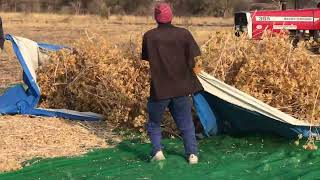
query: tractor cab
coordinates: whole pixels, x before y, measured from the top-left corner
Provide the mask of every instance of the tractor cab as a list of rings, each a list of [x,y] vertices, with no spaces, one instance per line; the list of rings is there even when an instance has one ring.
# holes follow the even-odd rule
[[[236,12],[234,17],[235,27],[235,35],[239,37],[240,35],[244,33],[248,33],[249,37],[252,33],[252,23],[251,14],[250,12],[246,12],[242,11],[243,12]]]

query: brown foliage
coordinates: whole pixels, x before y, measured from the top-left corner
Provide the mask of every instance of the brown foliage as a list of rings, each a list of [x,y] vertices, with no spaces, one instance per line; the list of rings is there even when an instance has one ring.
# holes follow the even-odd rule
[[[94,41],[82,40],[75,44],[76,51],[65,50],[52,55],[52,63],[44,67],[38,72],[39,78],[39,83],[43,93],[43,107],[58,108],[67,108],[82,111],[91,111],[104,114],[107,121],[115,126],[123,128],[134,128],[143,132],[147,117],[146,102],[149,95],[149,71],[148,64],[140,60],[140,43],[132,44],[126,48],[116,48],[109,45],[107,40],[98,39]],[[295,49],[291,46],[290,41],[287,37],[267,37],[261,41],[253,41],[245,39],[245,37],[237,38],[230,32],[216,32],[203,48],[203,55],[199,60],[206,71],[224,81],[276,108],[297,118],[303,120],[320,122],[320,108],[317,96],[320,85],[319,73],[320,65],[317,56],[311,55],[302,45]],[[164,123],[166,130],[172,133],[175,126],[167,114]]]
[[[147,63],[140,60],[135,55],[125,56],[119,49],[110,47],[107,40],[93,41],[86,41],[79,41],[75,46],[77,50],[73,51],[66,50],[53,54],[51,59],[53,63],[39,70],[39,83],[43,93],[44,99],[42,106],[46,107],[63,108],[68,108],[83,111],[91,111],[104,114],[108,122],[112,122],[115,126],[119,125],[140,128],[144,126],[146,115],[146,102],[149,91],[149,76]]]
[[[274,107],[299,119],[309,121],[320,122],[320,109],[318,96],[320,85],[320,66],[319,57],[311,54],[305,47],[304,42],[298,48],[293,48],[289,38],[285,36],[274,36],[266,35],[262,41],[252,41],[248,40],[244,37],[239,38],[235,37],[231,32],[218,32],[213,34],[211,39],[203,49],[204,54],[202,58],[203,68],[208,72],[216,77],[237,88]]]

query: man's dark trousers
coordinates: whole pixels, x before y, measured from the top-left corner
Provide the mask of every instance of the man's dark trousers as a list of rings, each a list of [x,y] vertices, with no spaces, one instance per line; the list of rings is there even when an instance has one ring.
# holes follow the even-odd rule
[[[189,156],[191,154],[197,154],[198,150],[197,147],[197,143],[195,135],[195,128],[192,119],[192,111],[191,113],[192,105],[191,100],[189,96],[182,97],[178,97],[164,100],[156,101],[149,98],[148,105],[148,110],[149,118],[147,126],[147,130],[151,140],[153,146],[152,151],[152,156],[160,150],[162,150],[161,139],[162,139],[161,130],[161,122],[163,118],[163,114],[168,107],[178,128],[181,132],[184,144],[185,150],[186,155]]]

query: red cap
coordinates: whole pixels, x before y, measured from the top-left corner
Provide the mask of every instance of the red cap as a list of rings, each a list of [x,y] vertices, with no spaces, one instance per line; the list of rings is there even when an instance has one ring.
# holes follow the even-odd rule
[[[171,22],[173,18],[173,14],[170,6],[168,3],[158,3],[155,7],[154,13],[155,19],[158,23],[167,23]]]

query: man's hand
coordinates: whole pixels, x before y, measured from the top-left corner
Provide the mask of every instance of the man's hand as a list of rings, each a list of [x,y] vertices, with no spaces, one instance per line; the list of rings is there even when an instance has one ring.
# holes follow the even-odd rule
[[[193,68],[193,72],[197,75],[199,75],[200,74],[202,70],[200,66],[196,66]]]

